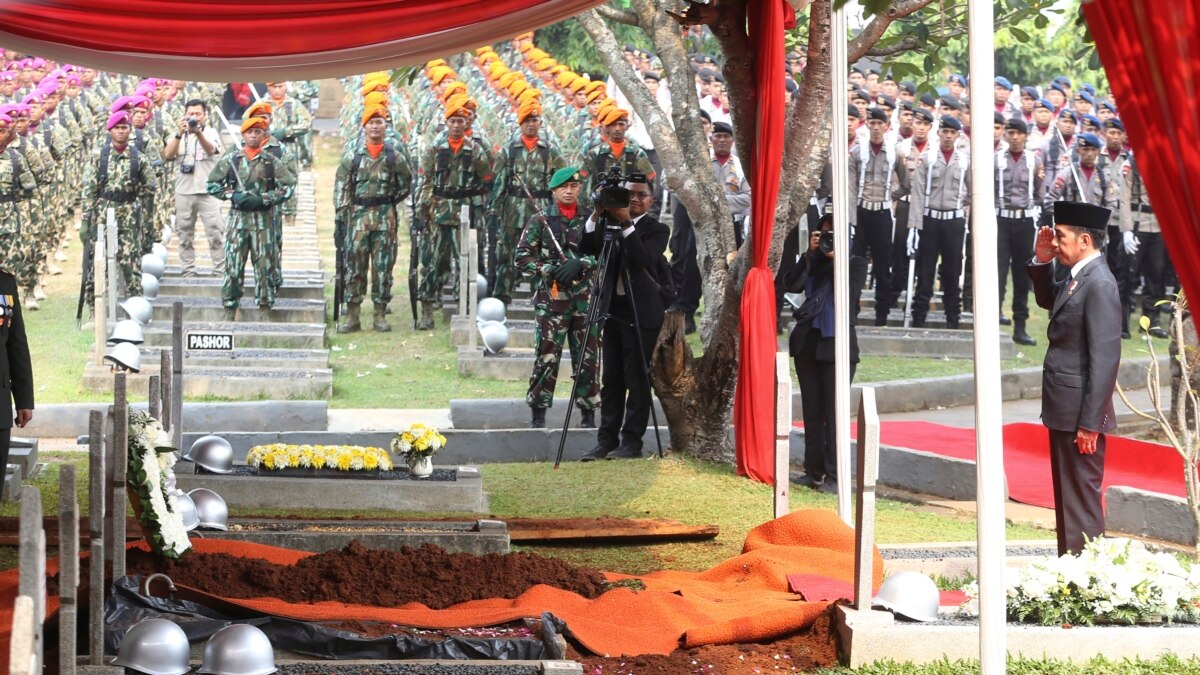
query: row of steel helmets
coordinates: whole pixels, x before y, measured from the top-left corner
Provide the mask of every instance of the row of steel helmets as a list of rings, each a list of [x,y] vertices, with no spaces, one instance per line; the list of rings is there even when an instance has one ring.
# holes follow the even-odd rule
[[[117,322],[108,340],[110,348],[102,360],[119,368],[135,373],[140,371],[140,350],[136,347],[144,341],[144,333],[142,329],[151,322],[153,311],[151,301],[157,298],[168,258],[168,250],[166,246],[172,235],[170,228],[164,228],[162,240],[153,244],[151,252],[141,256],[141,267],[142,295],[128,298],[119,305],[129,318]]]
[[[497,354],[507,346],[509,336],[506,324],[506,307],[501,299],[490,297],[479,300],[476,312],[477,325],[486,353]]]
[[[940,594],[935,582],[927,575],[914,571],[900,571],[889,576],[882,585],[878,593],[873,599],[873,606],[881,607],[904,619],[921,622],[932,622],[938,620],[938,610],[940,602]]]
[[[190,531],[199,528],[227,531],[228,505],[219,494],[209,488],[197,488],[185,493],[178,489],[173,485],[167,485],[176,498],[183,516],[185,528]],[[223,474],[231,473],[233,469],[233,448],[224,438],[214,435],[206,435],[196,440],[182,457],[212,472]]]
[[[116,657],[110,663],[135,672],[151,675],[181,675],[190,672],[189,657],[189,642],[184,630],[172,621],[159,618],[152,618],[141,621],[130,629],[123,638]],[[217,675],[266,675],[277,672],[273,649],[269,639],[261,629],[247,624],[231,624],[220,629],[210,637],[203,651],[202,664],[197,673]]]

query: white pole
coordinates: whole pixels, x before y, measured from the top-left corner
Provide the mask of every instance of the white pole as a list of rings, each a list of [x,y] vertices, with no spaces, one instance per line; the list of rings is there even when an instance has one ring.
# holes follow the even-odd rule
[[[834,10],[832,17],[831,41],[832,75],[832,102],[831,135],[832,189],[835,257],[834,266],[835,336],[835,438],[837,454],[838,494],[838,512],[843,521],[852,526],[850,431],[850,400],[849,339],[844,328],[856,319],[851,316],[848,262],[848,253],[850,249],[848,186],[848,136],[844,124],[848,103],[847,87],[849,67],[845,8]],[[808,242],[801,242],[803,249]]]
[[[791,375],[792,366],[788,351],[776,352],[775,382],[776,392],[775,404],[776,410],[776,420],[774,508],[774,518],[779,518],[790,513],[790,479],[789,475],[790,457],[790,434],[793,420]]]
[[[975,417],[977,453],[977,542],[980,616],[979,627],[981,674],[992,675],[1006,672],[1006,617],[1003,578],[1005,550],[1005,507],[1002,435],[1002,409],[999,340],[996,321],[999,316],[997,242],[994,185],[995,160],[990,121],[993,113],[994,49],[993,0],[969,0],[968,32],[971,116],[975,132],[971,138],[972,245],[974,270]]]

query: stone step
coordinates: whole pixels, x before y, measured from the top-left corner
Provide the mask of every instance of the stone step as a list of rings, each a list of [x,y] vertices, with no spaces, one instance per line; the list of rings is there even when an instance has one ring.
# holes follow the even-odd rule
[[[261,399],[329,399],[332,394],[332,372],[329,368],[304,370],[287,369],[192,366],[184,362],[184,397],[210,397],[234,400]],[[112,372],[107,365],[98,366],[89,362],[84,371],[84,385],[87,390],[106,393],[112,390]],[[128,386],[134,390],[145,390],[149,376],[159,374],[159,364],[155,362],[143,365],[141,372],[130,375]]]
[[[514,299],[512,303],[506,307],[506,320],[527,320],[532,321],[535,317],[534,307],[530,301]],[[458,314],[459,306],[452,296],[443,296],[440,313],[444,324],[450,324],[453,318]]]
[[[160,294],[164,296],[189,298],[200,297],[220,297],[223,280],[216,277],[191,277],[165,276],[160,282]],[[319,275],[299,277],[295,276],[289,277],[285,275],[284,284],[276,292],[277,299],[291,299],[324,300],[325,294],[325,284]]]
[[[859,347],[862,355],[969,359],[974,358],[974,345],[972,330],[927,329],[864,326],[857,329]],[[1000,344],[1000,357],[1004,359],[1014,358],[1018,347],[1010,340],[1001,339]]]
[[[459,346],[458,351],[458,374],[463,377],[490,378],[512,381],[527,381],[531,376],[535,355],[533,348],[507,348],[495,355],[485,355],[481,346],[473,350],[466,346]],[[569,350],[564,348],[559,365],[558,381],[563,386],[570,380],[571,370]]]
[[[185,350],[184,355],[184,367],[193,366],[227,368],[231,367],[281,369],[329,369],[329,355],[327,349],[304,349],[250,348],[238,346],[235,337],[235,349],[231,351]],[[142,364],[160,363],[160,353],[167,347],[143,345],[140,348]]]
[[[264,321],[292,323],[323,323],[325,319],[325,301],[293,298],[277,298],[271,310],[259,309],[253,296],[253,290],[246,288],[247,293],[241,298],[237,317],[239,321],[260,322]],[[170,322],[173,302],[179,301],[184,303],[184,316],[186,321],[220,321],[224,319],[225,310],[220,297],[209,296],[201,297],[171,296],[160,295],[154,302],[154,310],[152,322]]]
[[[326,327],[324,323],[286,323],[264,322],[184,321],[184,333],[192,331],[233,332],[235,347],[251,349],[324,349]],[[145,346],[170,347],[172,342],[170,321],[156,321],[145,328]]]

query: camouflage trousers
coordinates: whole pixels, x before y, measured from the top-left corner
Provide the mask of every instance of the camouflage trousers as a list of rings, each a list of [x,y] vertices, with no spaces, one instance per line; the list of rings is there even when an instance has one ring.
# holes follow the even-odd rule
[[[536,325],[535,338],[537,353],[526,398],[527,404],[532,408],[548,408],[552,406],[564,341],[568,342],[572,364],[572,372],[577,374],[573,385],[579,407],[584,410],[599,408],[599,358],[600,348],[599,325],[585,326],[585,318],[589,297],[587,293],[569,299],[537,304],[535,308]],[[559,304],[566,306],[560,310]]]
[[[274,272],[273,265],[275,260],[271,252],[274,241],[271,226],[249,227],[234,226],[227,234],[225,242],[225,273],[221,293],[224,308],[237,308],[243,295],[244,273],[247,257],[251,258],[255,280],[255,297],[258,305],[274,306],[276,288],[272,281]]]
[[[367,230],[363,229],[352,233],[345,252],[344,294],[347,302],[357,304],[362,302],[366,293],[368,274],[370,275],[371,300],[377,306],[386,305],[392,300],[393,270],[397,255],[397,238],[395,229],[381,230]]]
[[[283,286],[282,257],[283,221],[284,215],[281,207],[271,210],[271,228],[270,235],[272,243],[269,252],[272,258],[272,274],[270,281],[276,290]]]
[[[119,275],[123,282],[123,298],[142,295],[141,275],[142,239],[142,230],[138,223],[134,204],[109,204],[102,200],[96,213],[105,214],[109,205],[114,206],[116,211],[117,235],[117,247],[115,253],[115,261]],[[94,268],[89,268],[87,281],[85,285],[85,298],[94,298]],[[94,229],[90,235],[95,242],[96,233]]]
[[[15,276],[21,290],[28,288],[25,283],[27,261],[29,254],[32,235],[28,220],[29,216],[26,200],[0,202],[0,266]]]
[[[152,195],[139,201],[141,212],[141,222],[145,224],[142,234],[141,249],[143,254],[151,252],[154,241],[158,241],[161,237],[156,209],[158,205],[157,195]]]
[[[428,229],[428,235],[421,238],[422,250],[420,257],[421,265],[420,299],[424,302],[440,302],[442,289],[453,276],[453,266],[456,265],[459,252],[459,226],[455,224],[433,224]],[[458,295],[456,285],[454,296]]]
[[[522,230],[509,227],[502,223],[497,229],[495,285],[491,295],[495,297],[502,296],[511,297],[515,288],[520,283],[520,274],[514,262],[515,250],[520,238]]]

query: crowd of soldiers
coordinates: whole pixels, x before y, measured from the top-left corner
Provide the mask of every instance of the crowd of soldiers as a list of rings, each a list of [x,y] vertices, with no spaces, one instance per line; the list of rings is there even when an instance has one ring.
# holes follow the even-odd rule
[[[91,254],[99,228],[114,214],[117,244],[114,252],[120,281],[119,296],[128,297],[142,293],[141,257],[150,252],[172,220],[175,210],[176,162],[164,159],[164,150],[175,147],[189,128],[185,110],[190,103],[202,103],[211,116],[218,116],[227,85],[121,75],[4,51],[0,72],[0,259],[25,292],[25,309],[35,310],[47,299],[41,284],[45,276],[63,273],[57,265],[67,259],[62,250],[71,244],[69,229],[77,229],[85,249],[84,275],[79,304],[93,310],[90,300],[93,293]],[[290,83],[271,83],[268,100],[285,101],[276,123],[278,141],[311,166],[309,105],[316,96],[315,83],[294,83],[305,99],[297,100],[285,95]],[[283,204],[282,218],[294,218],[294,200]],[[273,278],[277,285],[282,279],[275,265]],[[224,261],[214,260],[214,268],[220,273]]]

